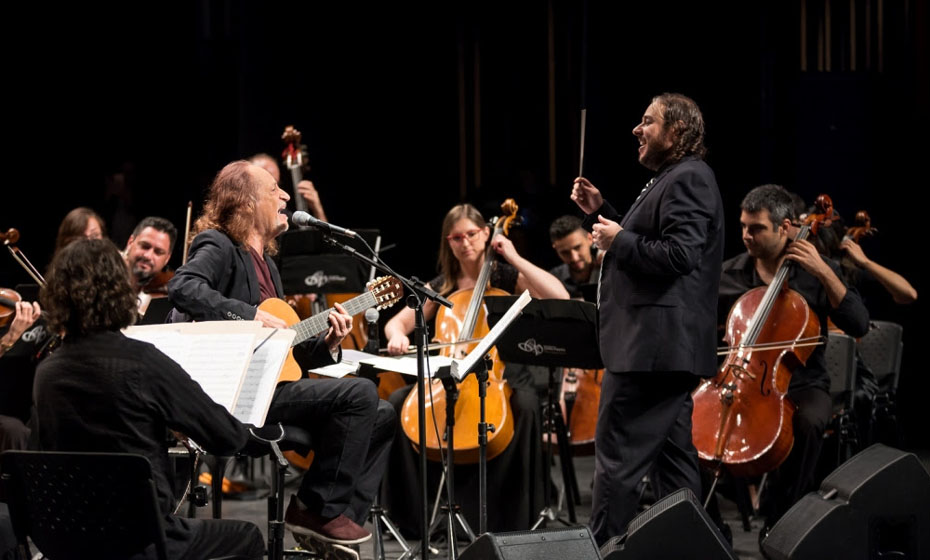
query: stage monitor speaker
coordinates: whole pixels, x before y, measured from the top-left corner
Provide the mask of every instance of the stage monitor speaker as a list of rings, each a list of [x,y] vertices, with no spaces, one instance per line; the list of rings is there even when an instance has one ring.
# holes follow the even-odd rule
[[[588,527],[572,527],[568,528],[504,533],[485,533],[465,549],[459,557],[460,560],[529,560],[542,559],[565,560],[597,560],[601,558],[597,546]]]
[[[843,463],[824,480],[818,492],[809,493],[796,503],[775,525],[763,543],[763,551],[772,559],[805,559],[838,558],[850,559],[895,558],[930,558],[930,475],[915,455],[876,443]]]
[[[681,489],[656,502],[653,506],[633,519],[628,526],[626,534],[610,539],[600,550],[603,560],[654,560],[691,558],[733,560],[737,559],[730,546],[689,489]]]

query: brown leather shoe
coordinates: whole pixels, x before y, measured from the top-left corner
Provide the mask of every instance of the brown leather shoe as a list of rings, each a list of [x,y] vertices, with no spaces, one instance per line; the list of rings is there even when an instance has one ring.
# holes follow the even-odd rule
[[[309,536],[323,542],[344,545],[352,545],[364,542],[371,538],[371,533],[344,515],[328,518],[301,508],[297,502],[296,496],[292,495],[285,516],[286,527],[296,534]]]

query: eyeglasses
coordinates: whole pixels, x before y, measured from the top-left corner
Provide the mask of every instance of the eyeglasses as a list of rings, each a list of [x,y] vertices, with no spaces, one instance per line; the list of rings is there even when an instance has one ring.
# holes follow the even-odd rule
[[[461,234],[454,234],[446,236],[446,238],[450,243],[459,244],[463,243],[466,239],[470,242],[474,241],[482,230],[480,229],[473,229]]]

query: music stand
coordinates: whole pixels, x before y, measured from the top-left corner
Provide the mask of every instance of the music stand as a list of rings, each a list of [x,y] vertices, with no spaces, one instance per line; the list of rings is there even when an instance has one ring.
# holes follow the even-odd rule
[[[337,249],[325,241],[325,233],[315,229],[300,229],[286,232],[279,237],[280,248],[278,265],[285,294],[322,293],[360,293],[365,291],[365,283],[373,277],[372,269],[351,255]],[[380,246],[380,232],[374,229],[362,229],[355,232],[366,241],[370,239],[376,246]],[[356,250],[361,250],[363,241],[356,239],[347,239],[345,244]]]
[[[553,429],[558,440],[561,467],[571,524],[576,522],[574,504],[580,501],[566,426],[560,410],[556,405],[556,369],[562,367],[585,369],[603,369],[599,353],[596,335],[597,313],[595,305],[582,300],[532,300],[524,309],[523,313],[500,338],[497,344],[498,355],[505,362],[548,367],[549,372],[548,393],[546,411],[547,436],[546,441],[547,464],[550,465],[553,457],[552,434]],[[489,296],[484,299],[488,310],[488,324],[493,326],[516,299],[512,296]],[[547,471],[544,481],[546,504],[532,528],[537,529],[544,519],[564,521],[557,518],[550,505],[550,476]]]

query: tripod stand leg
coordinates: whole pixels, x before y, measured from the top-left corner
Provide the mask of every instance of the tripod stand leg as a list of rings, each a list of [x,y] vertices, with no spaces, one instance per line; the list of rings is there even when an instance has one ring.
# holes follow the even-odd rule
[[[411,548],[403,537],[400,532],[387,515],[386,513],[382,513],[380,517],[380,522],[384,524],[388,531],[403,549],[406,554]],[[383,560],[383,552],[380,558],[376,557],[376,560]]]

